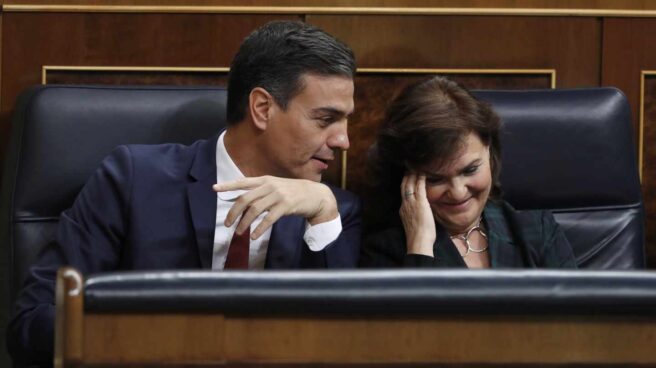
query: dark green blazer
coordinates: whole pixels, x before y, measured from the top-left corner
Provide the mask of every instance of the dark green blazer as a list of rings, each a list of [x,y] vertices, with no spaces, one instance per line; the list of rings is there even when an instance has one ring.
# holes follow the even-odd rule
[[[576,268],[576,262],[570,245],[562,230],[550,212],[537,210],[527,211],[518,211],[505,201],[495,201],[489,200],[483,212],[483,221],[488,236],[489,252],[491,268]],[[404,267],[466,267],[465,263],[445,230],[438,224],[436,241],[434,245],[434,258],[421,255],[407,255],[405,234],[402,226],[392,227],[367,237],[363,246],[360,262],[361,267],[381,267],[385,268]]]

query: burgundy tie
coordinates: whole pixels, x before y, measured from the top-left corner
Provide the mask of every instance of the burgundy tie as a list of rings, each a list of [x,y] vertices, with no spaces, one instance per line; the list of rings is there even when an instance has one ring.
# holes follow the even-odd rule
[[[240,235],[235,232],[233,236],[229,247],[224,269],[248,269],[249,248],[250,226]]]

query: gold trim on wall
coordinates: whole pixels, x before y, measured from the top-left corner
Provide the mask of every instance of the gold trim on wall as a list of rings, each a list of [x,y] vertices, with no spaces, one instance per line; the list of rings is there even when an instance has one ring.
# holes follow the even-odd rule
[[[341,150],[341,162],[342,166],[340,182],[340,186],[342,189],[346,189],[347,179],[347,150]]]
[[[540,74],[549,75],[550,79],[551,89],[556,88],[556,69],[450,69],[428,68],[357,68],[357,74],[498,74],[519,75]],[[141,71],[152,72],[190,72],[207,73],[218,72],[225,73],[229,72],[229,67],[155,67],[133,66],[53,66],[47,65],[42,67],[42,84],[47,84],[47,75],[48,71],[120,71],[137,72]],[[341,156],[341,161],[342,165],[340,179],[340,185],[342,189],[346,189],[347,179],[347,151],[342,149]]]
[[[140,72],[181,72],[204,73],[225,73],[229,72],[229,67],[158,67],[128,66],[58,66],[44,65],[41,72],[42,76],[41,83],[45,85],[47,82],[47,71],[115,71]]]
[[[642,182],[643,173],[644,157],[644,135],[645,113],[645,80],[647,76],[656,76],[656,70],[642,70],[640,78],[640,97],[639,120],[638,157],[639,173],[640,181]]]
[[[1,7],[4,12],[64,12],[113,13],[210,13],[233,14],[301,14],[324,15],[495,15],[518,16],[572,16],[595,17],[656,17],[656,10],[596,9],[538,8],[489,8],[435,7],[349,7],[327,6],[187,6],[135,5],[70,5],[12,4],[6,4]]]
[[[464,69],[442,68],[358,68],[357,70],[358,74],[497,74],[520,75],[542,74],[550,76],[551,89],[556,89],[556,69]]]

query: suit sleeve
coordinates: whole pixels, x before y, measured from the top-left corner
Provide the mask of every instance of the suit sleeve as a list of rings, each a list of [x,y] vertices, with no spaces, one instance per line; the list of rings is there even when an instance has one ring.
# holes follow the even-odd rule
[[[428,256],[416,254],[407,254],[406,249],[406,241],[404,231],[400,228],[392,227],[366,237],[361,254],[360,267],[367,268],[430,268],[435,267],[435,258]]]
[[[118,265],[124,235],[126,231],[127,207],[130,197],[132,170],[132,163],[128,148],[124,146],[118,148],[104,160],[79,194],[72,207],[61,214],[55,240],[47,245],[29,271],[25,282],[17,297],[7,331],[8,348],[15,362],[19,364],[32,365],[51,365],[54,350],[55,287],[57,270],[63,266],[72,266],[84,274],[116,269]]]
[[[384,230],[365,237],[359,262],[359,266],[363,268],[396,268],[401,267],[402,263],[400,260],[402,259],[401,255],[395,245],[397,239],[395,239],[389,230]]]
[[[552,214],[548,211],[544,211],[542,215],[542,225],[544,241],[543,259],[543,263],[542,267],[547,268],[577,268],[576,260],[571,246],[562,229],[556,221]]]
[[[342,231],[336,240],[325,248],[326,256],[326,268],[353,268],[357,267],[359,258],[361,239],[362,224],[361,217],[361,202],[359,198],[352,193],[331,187],[338,203],[338,208],[342,222]]]

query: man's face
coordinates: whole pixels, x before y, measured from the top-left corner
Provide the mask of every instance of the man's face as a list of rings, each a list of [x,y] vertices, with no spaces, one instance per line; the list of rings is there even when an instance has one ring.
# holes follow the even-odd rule
[[[320,76],[307,74],[301,77],[305,87],[294,97],[289,102],[285,111],[274,102],[270,114],[267,130],[267,152],[273,167],[274,175],[279,176],[320,181],[323,172],[335,160],[335,149],[348,149],[347,120],[354,108],[353,96],[354,88],[353,80],[347,77],[335,76]]]

